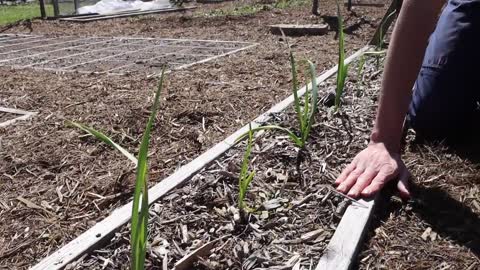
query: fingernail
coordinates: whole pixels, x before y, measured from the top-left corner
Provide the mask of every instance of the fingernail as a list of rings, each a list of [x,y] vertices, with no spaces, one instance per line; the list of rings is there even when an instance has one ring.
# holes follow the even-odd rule
[[[358,195],[359,194],[355,191],[350,191],[347,195],[351,197],[357,197]]]
[[[369,195],[371,192],[372,191],[368,188],[367,188],[363,190],[362,193],[364,195]]]

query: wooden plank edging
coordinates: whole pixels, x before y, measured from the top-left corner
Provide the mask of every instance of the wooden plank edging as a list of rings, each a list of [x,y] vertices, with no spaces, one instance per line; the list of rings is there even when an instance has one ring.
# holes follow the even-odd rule
[[[354,262],[359,249],[361,245],[373,213],[375,205],[378,200],[378,195],[375,199],[367,200],[359,200],[360,203],[367,206],[367,208],[353,204],[348,207],[335,231],[335,232],[319,262],[315,270],[349,270],[353,261]]]
[[[132,202],[131,202],[116,209],[107,217],[82,234],[47,257],[31,268],[31,270],[51,270],[60,269],[85,253],[94,249],[103,240],[105,240],[121,227],[129,221],[131,217]],[[224,140],[214,146],[178,170],[149,189],[149,204],[155,202],[168,192],[189,179],[195,174],[228,150],[234,145],[237,138],[249,130],[249,125],[248,123]],[[251,122],[252,128],[256,128],[269,120],[272,113],[277,113],[282,111],[292,104],[294,100],[293,95],[291,95]],[[337,65],[325,72],[317,78],[317,83],[321,83],[337,72]],[[344,63],[348,64],[368,50],[371,46],[366,46],[361,49],[346,59]],[[301,97],[306,91],[306,87],[302,87],[297,93]]]
[[[28,119],[33,116],[37,114],[37,112],[31,112],[17,109],[2,107],[0,107],[0,112],[10,113],[14,114],[18,114],[22,115],[4,122],[0,122],[0,128],[3,128],[12,124],[13,124],[18,121],[23,121]]]

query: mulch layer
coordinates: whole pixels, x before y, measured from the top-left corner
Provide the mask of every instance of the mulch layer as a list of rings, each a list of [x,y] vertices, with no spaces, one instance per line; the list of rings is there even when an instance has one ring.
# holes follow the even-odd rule
[[[245,148],[245,142],[236,146],[181,187],[174,190],[150,207],[149,244],[147,269],[164,269],[163,265],[172,270],[175,263],[209,241],[218,239],[210,255],[196,262],[193,268],[182,269],[208,269],[212,270],[231,269],[314,269],[318,263],[345,210],[351,201],[335,191],[332,185],[339,170],[348,158],[366,145],[376,102],[371,97],[376,95],[380,84],[380,75],[374,60],[370,59],[365,66],[362,82],[357,81],[358,77],[352,76],[347,83],[347,90],[340,113],[334,113],[332,99],[335,76],[320,85],[321,105],[315,119],[305,152],[299,150],[285,134],[272,131],[263,132],[253,145],[250,167],[256,173],[245,203],[254,211],[250,214],[244,214],[237,208],[238,178]],[[129,269],[131,248],[129,244],[130,227],[125,225],[106,246],[94,251],[89,255],[69,265],[66,269],[101,269],[106,266],[113,269]],[[285,112],[274,115],[273,124],[288,128],[298,134],[298,119],[292,107]],[[365,91],[353,91],[356,86],[363,87]],[[354,63],[350,73],[356,74]]]
[[[0,269],[26,269],[71,240],[129,200],[133,188],[134,170],[129,161],[115,151],[65,124],[65,120],[79,121],[102,130],[132,152],[136,152],[152,101],[156,81],[142,76],[108,77],[96,75],[56,74],[49,72],[0,68],[0,106],[40,112],[32,120],[21,122],[0,130]],[[35,20],[0,29],[7,33],[25,33],[53,35],[104,36],[125,36],[232,40],[261,43],[256,48],[170,74],[152,139],[150,181],[154,184],[289,94],[291,77],[284,42],[278,37],[270,34],[267,25],[282,23],[328,23],[332,29],[326,36],[289,38],[298,58],[306,57],[315,62],[320,72],[336,64],[337,44],[335,37],[336,2],[329,0],[320,2],[321,17],[309,17],[309,5],[284,8],[263,8],[250,15],[241,14],[248,2],[235,2],[207,5],[183,14],[154,15],[83,24]],[[480,269],[480,238],[479,225],[480,203],[478,154],[475,150],[477,144],[467,146],[468,151],[453,150],[441,144],[420,144],[409,139],[405,148],[404,160],[414,176],[415,190],[413,199],[405,204],[394,196],[385,201],[380,207],[357,263],[359,269]],[[371,98],[368,108],[360,106],[346,115],[357,120],[349,133],[342,122],[328,127],[346,136],[352,135],[354,142],[347,150],[334,142],[323,145],[331,155],[319,154],[329,166],[330,176],[323,181],[331,181],[344,165],[367,143],[378,92],[378,85],[357,85],[348,84],[349,92],[353,87]],[[355,13],[345,13],[348,53],[361,47],[367,42],[384,11],[382,8],[355,7]],[[252,187],[261,188],[263,176],[260,172]],[[312,142],[325,127],[317,127],[312,135]],[[128,239],[111,244],[122,247]],[[233,190],[235,181],[224,180]],[[126,257],[129,252],[119,249]],[[288,123],[288,114],[283,119]]]
[[[40,113],[29,121],[21,122],[0,130],[0,268],[15,269],[28,268],[77,236],[108,215],[111,210],[124,204],[131,198],[134,179],[134,169],[130,162],[117,152],[79,131],[66,125],[66,120],[81,122],[103,131],[128,150],[135,153],[151,106],[156,80],[137,75],[123,76],[104,76],[92,74],[57,74],[45,71],[17,70],[2,67],[0,71],[0,105]],[[26,33],[50,35],[107,36],[124,36],[207,39],[256,42],[261,45],[252,49],[169,74],[165,91],[162,96],[163,104],[156,121],[150,154],[150,178],[153,185],[285,97],[290,93],[290,73],[285,43],[281,38],[270,34],[267,25],[281,23],[330,23],[333,27],[326,36],[295,37],[289,40],[298,58],[307,57],[316,63],[319,73],[335,64],[338,50],[335,29],[336,2],[329,0],[321,4],[321,17],[309,16],[309,4],[284,8],[272,8],[268,5],[249,15],[239,14],[249,2],[234,2],[210,5],[182,14],[154,15],[82,24],[35,20],[0,29],[6,33]],[[384,11],[380,8],[356,8],[355,13],[345,13],[348,54],[364,46],[367,42]]]
[[[480,269],[480,148],[478,136],[473,140],[466,140],[460,145],[449,145],[442,142],[420,142],[410,139],[406,145],[403,158],[413,177],[411,185],[413,193],[412,199],[407,202],[403,202],[396,197],[388,197],[381,203],[376,215],[376,220],[373,224],[357,263],[360,269],[460,269],[476,270]]]

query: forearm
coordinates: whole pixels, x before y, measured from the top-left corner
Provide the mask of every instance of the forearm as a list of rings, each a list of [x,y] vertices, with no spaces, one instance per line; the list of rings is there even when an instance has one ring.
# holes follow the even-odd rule
[[[405,0],[395,26],[387,56],[383,77],[381,89],[381,95],[375,125],[371,137],[371,142],[377,142],[384,143],[391,151],[399,151],[403,124],[411,98],[411,91],[419,71],[423,59],[429,36],[433,30],[437,20],[440,10],[444,3],[444,0]]]

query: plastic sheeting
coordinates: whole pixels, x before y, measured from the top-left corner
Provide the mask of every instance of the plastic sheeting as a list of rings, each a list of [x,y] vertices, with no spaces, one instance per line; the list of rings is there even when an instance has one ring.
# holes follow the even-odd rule
[[[139,0],[130,1],[116,0],[102,0],[96,3],[97,4],[82,7],[78,9],[79,14],[87,14],[92,13],[105,14],[131,10],[138,10],[142,11],[172,7],[171,3],[167,0],[157,0],[148,2],[144,2]]]

